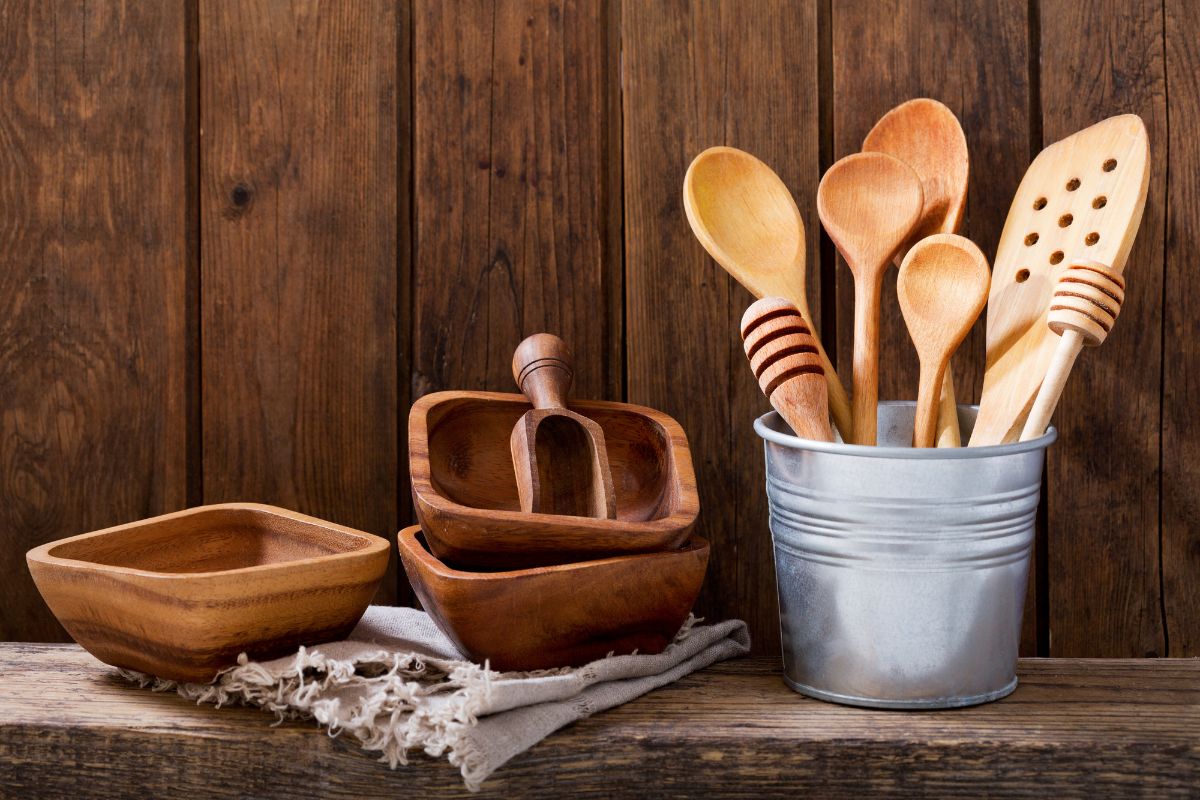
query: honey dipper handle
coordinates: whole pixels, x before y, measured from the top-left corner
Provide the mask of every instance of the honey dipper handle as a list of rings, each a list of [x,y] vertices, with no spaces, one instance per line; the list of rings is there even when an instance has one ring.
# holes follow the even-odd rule
[[[1066,329],[1062,334],[1021,435],[1020,441],[1026,441],[1038,438],[1044,434],[1058,403],[1075,361],[1085,343],[1085,337],[1078,330]]]
[[[519,344],[514,353],[512,365],[513,375],[518,387],[537,409],[565,408],[570,387],[573,379],[572,354],[568,345],[559,337],[546,333],[538,333],[528,337]]]

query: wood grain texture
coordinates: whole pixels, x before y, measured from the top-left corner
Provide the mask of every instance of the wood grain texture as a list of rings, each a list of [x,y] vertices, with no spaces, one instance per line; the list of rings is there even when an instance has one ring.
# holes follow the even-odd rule
[[[64,536],[181,508],[186,500],[185,320],[187,173],[185,22],[183,5],[17,2],[0,2],[0,570],[6,582],[4,613],[0,614],[0,639],[61,639],[65,635],[39,597],[23,562],[27,548]]]
[[[891,107],[915,97],[929,97],[945,103],[959,119],[967,140],[971,165],[966,214],[960,233],[975,242],[990,259],[994,255],[1011,198],[1040,142],[1031,150],[1031,134],[1038,122],[1030,117],[1030,25],[1026,0],[969,0],[952,4],[929,0],[853,0],[831,4],[831,26],[833,159],[859,151],[868,132]],[[898,304],[887,300],[882,308],[880,398],[915,400],[919,381],[918,358],[908,339]],[[980,320],[955,354],[955,389],[958,403],[978,403],[985,364],[984,323]],[[851,353],[853,281],[843,264],[837,269],[838,353]],[[1022,639],[1022,654],[1035,655],[1038,640],[1036,582],[1031,575]],[[883,298],[895,298],[896,272],[886,274]],[[849,378],[850,359],[841,357],[839,365],[843,378]]]
[[[417,513],[434,554],[455,566],[485,570],[510,569],[591,559],[622,553],[647,552],[677,548],[687,540],[699,514],[699,502],[688,439],[679,424],[663,413],[648,408],[605,401],[579,401],[573,406],[602,429],[616,496],[616,521],[576,516],[522,513],[517,484],[508,445],[515,425],[530,409],[523,395],[479,392],[440,392],[424,396],[414,404],[409,417],[410,470]]]
[[[397,291],[399,256],[397,233],[397,20],[394,2],[307,4],[290,8],[256,0],[200,0],[199,16],[201,146],[203,431],[205,501],[262,500],[392,538],[397,527]],[[385,581],[379,597],[386,602],[396,597],[394,580]]]
[[[462,571],[444,563],[431,553],[418,525],[398,533],[398,547],[406,573],[423,607],[461,651],[476,663],[488,662],[493,669],[525,671],[584,665],[610,654],[661,653],[674,639],[690,613],[704,578],[710,547],[704,539],[692,538],[680,548],[508,571],[486,572]],[[501,613],[480,615],[484,607]]]
[[[1048,453],[1048,543],[1050,654],[1066,656],[1119,655],[1146,656],[1166,653],[1159,587],[1160,394],[1162,375],[1163,250],[1167,130],[1165,105],[1162,8],[1159,2],[1058,2],[1044,2],[1041,11],[1041,99],[1045,142],[1053,142],[1115,113],[1136,113],[1144,120],[1150,140],[1151,177],[1142,223],[1124,272],[1127,285],[1121,323],[1105,343],[1073,372],[1054,417],[1060,440]],[[1106,58],[1096,59],[1096,42],[1119,42],[1105,48]]]
[[[1169,655],[1200,657],[1200,594],[1196,590],[1200,567],[1200,429],[1196,422],[1196,398],[1200,396],[1200,318],[1193,309],[1200,308],[1200,286],[1189,266],[1200,243],[1200,187],[1194,178],[1200,171],[1200,59],[1195,43],[1200,36],[1200,5],[1183,0],[1168,0],[1165,6],[1166,68],[1170,125],[1167,168],[1165,279],[1169,300],[1164,306],[1162,469],[1162,553],[1164,621],[1169,637]]]
[[[27,557],[30,570],[45,601],[74,638],[104,662],[168,679],[207,683],[219,670],[235,665],[241,652],[260,660],[294,653],[298,646],[341,640],[352,630],[374,596],[388,564],[390,547],[385,539],[272,506],[236,503],[202,506],[56,541],[32,550]]]
[[[391,772],[346,737],[331,739],[313,723],[291,722],[272,727],[273,716],[252,709],[198,707],[174,695],[152,693],[127,684],[78,648],[68,646],[0,644],[0,760],[14,768],[0,771],[0,794],[30,798],[71,796],[83,791],[98,799],[143,795],[290,798],[436,796],[453,797],[793,797],[921,796],[1002,797],[1190,796],[1200,778],[1200,661],[1021,661],[1020,685],[1013,695],[994,704],[947,712],[912,714],[840,707],[800,697],[783,686],[774,659],[727,661],[629,703],[562,729],[503,767],[474,795],[467,792],[456,769],[444,761],[416,756],[411,764]]]
[[[693,448],[703,510],[697,531],[711,542],[713,554],[699,613],[747,620],[758,653],[778,653],[778,610],[764,486],[762,445],[752,428],[755,417],[771,409],[744,362],[737,321],[754,298],[712,261],[687,229],[681,197],[682,180],[691,158],[711,145],[725,144],[751,152],[773,168],[796,196],[808,232],[818,230],[813,203],[820,165],[817,63],[817,4],[750,2],[693,3],[626,3],[622,6],[627,312],[626,337],[629,400],[662,409],[682,422]],[[821,306],[818,268],[808,269],[808,302],[816,315]],[[808,235],[808,264],[818,265],[818,236]]]
[[[621,166],[611,153],[612,137],[619,137],[619,120],[612,117],[608,60],[615,57],[615,31],[610,31],[608,4],[585,2],[445,2],[417,0],[414,10],[416,257],[412,390],[414,398],[436,389],[509,389],[512,350],[524,336],[544,329],[571,343],[576,359],[575,392],[580,397],[620,396],[620,363],[614,363],[612,337],[620,338],[612,285],[620,283],[620,254],[611,250],[613,172]]]

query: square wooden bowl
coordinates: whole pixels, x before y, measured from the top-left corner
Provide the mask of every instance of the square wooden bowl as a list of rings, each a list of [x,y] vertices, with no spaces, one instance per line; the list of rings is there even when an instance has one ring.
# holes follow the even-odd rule
[[[416,511],[433,554],[456,567],[485,570],[512,569],[565,563],[620,554],[646,553],[674,549],[685,543],[698,517],[699,503],[690,451],[682,427],[668,415],[637,405],[599,401],[572,401],[569,408],[597,422],[604,432],[616,496],[617,520],[521,512],[509,441],[514,424],[532,407],[522,394],[452,391],[428,394],[413,405],[409,418],[409,462]]]
[[[56,541],[28,551],[27,562],[38,589],[56,617],[78,643],[103,662],[181,681],[208,681],[244,652],[260,660],[293,652],[300,646],[345,638],[365,611],[388,565],[389,543],[383,538],[271,506],[235,503],[203,506]]]
[[[461,651],[477,662],[487,661],[496,670],[528,670],[581,665],[610,654],[658,653],[671,643],[688,616],[703,582],[709,553],[709,543],[696,537],[679,549],[527,569],[497,572],[468,572],[451,568],[431,553],[418,525],[399,532],[398,549],[410,582],[425,609]]]

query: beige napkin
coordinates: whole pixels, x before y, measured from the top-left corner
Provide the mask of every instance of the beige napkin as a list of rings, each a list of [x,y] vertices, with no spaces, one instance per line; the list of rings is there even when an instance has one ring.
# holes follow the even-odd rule
[[[466,786],[474,792],[494,770],[564,725],[628,701],[714,663],[749,652],[749,635],[745,623],[735,620],[704,626],[690,619],[663,654],[611,656],[581,667],[532,673],[500,673],[466,660],[426,613],[410,608],[371,606],[347,640],[301,648],[297,654],[265,662],[251,662],[245,656],[209,684],[181,684],[122,669],[123,676],[157,691],[172,690],[198,703],[254,705],[274,712],[281,718],[311,718],[334,734],[350,734],[392,767],[406,763],[408,750],[421,750],[433,757],[445,756],[461,770]]]

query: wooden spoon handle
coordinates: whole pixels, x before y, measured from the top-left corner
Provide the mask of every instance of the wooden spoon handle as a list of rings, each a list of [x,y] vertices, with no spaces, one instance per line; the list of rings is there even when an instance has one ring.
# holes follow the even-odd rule
[[[863,445],[875,445],[877,437],[878,363],[878,329],[882,271],[878,271],[881,280],[855,279],[855,312],[854,316],[852,421],[853,443]]]
[[[956,394],[951,363],[947,361],[945,372],[942,382],[938,410],[936,447],[961,447],[961,433],[958,420]]]
[[[513,376],[520,389],[537,409],[565,408],[570,387],[573,379],[572,356],[569,346],[559,337],[546,333],[538,333],[528,337],[519,344],[514,353],[512,365]]]
[[[853,434],[853,420],[850,401],[839,377],[823,347],[819,339],[814,332],[813,339],[823,366],[828,393],[828,402],[831,416],[844,442],[854,441]]]
[[[945,369],[940,367],[928,368],[922,364],[914,424],[913,447],[930,448],[935,446],[938,428],[939,397]]]

